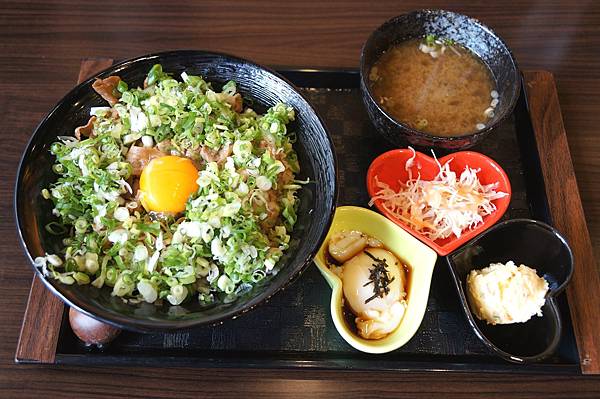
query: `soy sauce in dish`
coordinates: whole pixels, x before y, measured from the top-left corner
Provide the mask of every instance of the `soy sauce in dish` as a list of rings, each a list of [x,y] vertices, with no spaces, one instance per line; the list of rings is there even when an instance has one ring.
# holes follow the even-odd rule
[[[476,55],[464,47],[445,40],[440,40],[430,36],[424,39],[414,39],[403,42],[387,50],[370,70],[369,78],[375,99],[391,116],[417,130],[440,136],[461,136],[483,129],[488,121],[493,117],[495,108],[499,101],[493,78],[489,69]]]
[[[331,238],[326,253],[326,261],[330,269],[339,276],[342,281],[343,298],[340,305],[346,322],[350,330],[359,337],[367,339],[381,339],[393,332],[399,325],[405,312],[408,298],[408,285],[410,268],[389,250],[385,248],[381,242],[358,231],[343,231],[335,233]]]

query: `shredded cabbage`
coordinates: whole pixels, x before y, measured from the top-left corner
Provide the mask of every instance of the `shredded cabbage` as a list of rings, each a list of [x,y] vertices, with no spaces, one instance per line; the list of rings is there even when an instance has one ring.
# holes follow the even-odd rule
[[[400,182],[400,189],[396,192],[387,184],[381,181],[375,176],[376,186],[380,189],[369,203],[370,207],[379,200],[385,209],[410,227],[432,240],[444,239],[453,235],[459,238],[463,231],[473,228],[483,222],[483,217],[490,214],[497,209],[492,201],[509,195],[497,190],[498,182],[486,185],[482,185],[477,176],[480,169],[474,169],[467,166],[457,179],[456,173],[450,169],[451,159],[442,166],[434,155],[440,170],[433,180],[421,180],[420,172],[415,180],[412,175],[412,169],[416,156],[415,150],[409,147],[413,152],[413,156],[404,164],[410,178],[404,183]]]

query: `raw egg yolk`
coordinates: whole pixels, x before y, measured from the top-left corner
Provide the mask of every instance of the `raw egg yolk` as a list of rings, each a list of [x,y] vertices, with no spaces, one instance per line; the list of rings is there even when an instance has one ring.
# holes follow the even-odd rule
[[[143,206],[147,211],[151,211],[167,213],[177,213],[185,210],[186,203],[191,194],[198,190],[198,185],[196,181],[198,177],[198,170],[189,159],[176,156],[166,156],[157,158],[151,160],[142,171],[140,179],[140,200]]]

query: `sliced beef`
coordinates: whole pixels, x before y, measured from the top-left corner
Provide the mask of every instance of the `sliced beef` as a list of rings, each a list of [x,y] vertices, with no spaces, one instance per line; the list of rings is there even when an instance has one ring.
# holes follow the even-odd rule
[[[200,155],[205,162],[215,162],[218,164],[222,164],[232,153],[233,146],[230,144],[222,146],[219,150],[214,150],[207,146],[202,146],[200,151]]]
[[[133,170],[132,175],[139,176],[144,168],[152,159],[160,157],[167,155],[156,148],[149,148],[136,146],[132,146],[127,153],[126,157],[126,161],[130,163]]]
[[[121,95],[117,88],[118,85],[121,80],[120,77],[112,75],[104,79],[97,79],[92,85],[93,89],[113,107],[118,101]]]
[[[96,120],[96,116],[91,116],[86,125],[80,126],[75,129],[75,134],[74,132],[75,137],[79,140],[83,137],[92,137],[94,136],[93,125]]]

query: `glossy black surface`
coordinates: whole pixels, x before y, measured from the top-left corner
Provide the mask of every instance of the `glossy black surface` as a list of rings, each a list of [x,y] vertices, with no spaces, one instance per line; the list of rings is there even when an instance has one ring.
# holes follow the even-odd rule
[[[556,351],[546,359],[532,364],[509,363],[499,357],[477,337],[464,314],[445,258],[439,258],[434,271],[426,313],[417,333],[407,344],[395,351],[380,355],[365,354],[355,350],[340,337],[330,317],[330,289],[315,266],[308,267],[302,276],[265,304],[232,320],[227,320],[218,326],[203,326],[172,332],[141,334],[125,331],[103,351],[89,350],[80,343],[69,327],[68,320],[63,323],[56,353],[56,363],[87,365],[164,365],[202,367],[273,368],[297,368],[380,371],[384,370],[405,371],[409,370],[573,374],[581,371],[565,293],[557,297],[563,322],[563,335]],[[338,154],[339,205],[368,206],[369,197],[365,185],[367,167],[375,157],[394,146],[376,132],[367,115],[361,96],[358,71],[314,70],[278,70],[292,81],[325,119]],[[526,104],[522,95],[513,115],[499,127],[494,140],[486,140],[476,146],[475,150],[492,156],[509,175],[513,193],[511,203],[503,219],[534,218],[550,223],[543,184],[533,184],[540,172],[537,150]]]
[[[436,147],[448,149],[463,149],[471,147],[488,135],[493,135],[493,131],[513,110],[519,97],[521,78],[515,61],[506,44],[490,29],[475,19],[459,14],[442,10],[419,10],[390,19],[371,34],[362,49],[360,69],[361,75],[361,88],[365,104],[371,120],[381,134],[396,145],[402,147],[409,144],[421,147]],[[394,119],[373,97],[368,76],[372,66],[388,48],[409,39],[422,38],[429,34],[433,34],[437,37],[453,40],[476,54],[489,68],[495,81],[500,100],[493,117],[482,130],[461,137],[439,137],[416,130],[405,124]]]
[[[336,161],[331,140],[321,120],[309,103],[287,80],[274,72],[245,60],[222,54],[197,51],[176,51],[145,56],[119,63],[96,76],[118,75],[131,86],[141,86],[150,68],[159,62],[165,71],[177,77],[183,72],[201,75],[217,87],[230,80],[235,80],[242,97],[259,113],[279,102],[285,102],[296,110],[296,120],[287,128],[297,133],[297,141],[294,145],[298,155],[301,169],[298,179],[311,181],[299,191],[300,207],[298,211],[298,220],[292,235],[290,246],[280,261],[283,265],[280,272],[274,277],[264,280],[246,295],[228,303],[222,301],[210,307],[203,307],[195,300],[191,299],[179,306],[158,307],[148,304],[127,304],[117,297],[112,297],[108,288],[99,290],[92,286],[63,285],[52,279],[46,279],[37,271],[45,284],[68,304],[94,317],[123,328],[140,331],[151,331],[182,328],[213,323],[241,314],[273,295],[309,264],[330,224],[337,195]],[[19,232],[30,260],[45,253],[58,253],[62,247],[61,238],[47,233],[43,227],[54,219],[51,213],[52,203],[42,198],[40,192],[57,178],[50,169],[53,162],[48,146],[60,135],[72,135],[74,128],[88,121],[90,107],[107,105],[91,88],[92,77],[69,92],[40,124],[34,133],[23,155],[15,188],[15,208]]]
[[[562,324],[559,310],[555,297],[562,292],[569,281],[573,272],[573,260],[570,248],[565,240],[555,229],[541,222],[529,219],[514,219],[498,224],[446,257],[462,303],[464,312],[479,338],[491,349],[506,360],[518,363],[532,362],[542,360],[554,352],[561,338]],[[471,270],[481,269],[493,263],[505,263],[511,260],[517,265],[524,264],[535,269],[537,273],[548,281],[549,287],[545,304],[542,309],[543,316],[533,316],[528,322],[503,325],[490,325],[474,316],[471,311],[465,294],[467,277]]]

